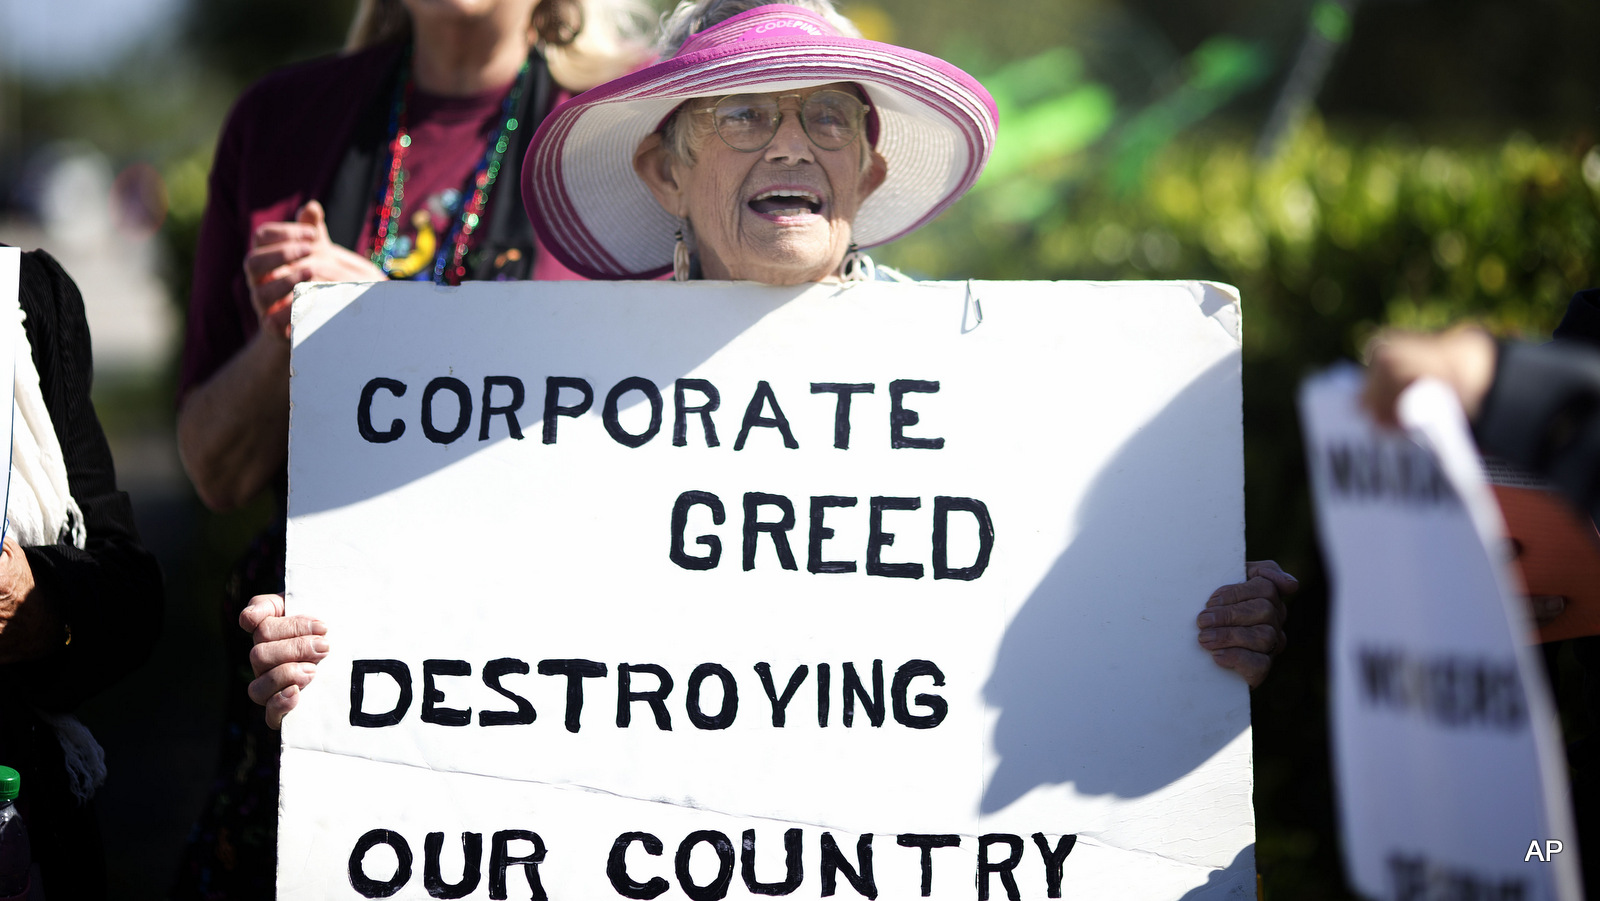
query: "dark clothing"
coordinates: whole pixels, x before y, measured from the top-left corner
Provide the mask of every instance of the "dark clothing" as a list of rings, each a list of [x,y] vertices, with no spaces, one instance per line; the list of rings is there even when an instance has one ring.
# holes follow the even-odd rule
[[[1600,438],[1600,288],[1576,293],[1549,345],[1502,344],[1499,349],[1495,378],[1473,430],[1484,451],[1509,460],[1550,480],[1552,485],[1593,517],[1600,516]],[[1545,661],[1562,710],[1574,815],[1585,886],[1591,895],[1600,890],[1600,636],[1588,636],[1545,646]],[[1562,645],[1569,647],[1582,675],[1582,696],[1563,696],[1556,663]]]
[[[1590,289],[1575,294],[1561,322],[1555,330],[1553,337],[1558,341],[1570,341],[1583,342],[1600,349],[1600,289]]]
[[[81,296],[71,279],[48,253],[37,251],[21,255],[20,301],[45,403],[62,450],[71,493],[84,514],[87,536],[84,550],[65,544],[24,549],[40,596],[47,598],[71,630],[72,640],[45,659],[0,667],[0,762],[18,769],[23,778],[19,802],[50,899],[105,898],[105,864],[91,806],[77,802],[69,788],[62,750],[52,730],[33,711],[64,713],[140,666],[155,647],[163,615],[163,579],[153,556],[141,547],[127,495],[117,489],[111,453],[89,397],[92,374],[91,342]]]
[[[218,762],[206,806],[192,830],[171,896],[172,901],[245,901],[274,898],[276,881],[276,840],[281,741],[280,733],[267,727],[262,709],[249,698],[246,688],[253,678],[248,656],[252,643],[251,636],[238,627],[238,615],[251,596],[284,591],[284,524],[282,518],[256,538],[231,574],[218,609],[225,664],[224,730],[218,750]]]
[[[1494,379],[1473,428],[1481,449],[1544,477],[1590,516],[1600,520],[1600,288],[1576,293],[1549,345],[1500,344]]]
[[[1600,349],[1572,339],[1543,345],[1504,343],[1499,347],[1494,379],[1474,428],[1479,444],[1488,453],[1513,462],[1541,476],[1592,517],[1600,516]]]

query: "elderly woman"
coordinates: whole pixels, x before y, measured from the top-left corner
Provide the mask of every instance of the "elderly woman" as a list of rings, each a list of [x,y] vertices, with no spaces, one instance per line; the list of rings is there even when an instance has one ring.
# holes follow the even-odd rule
[[[524,199],[536,229],[553,254],[590,279],[648,278],[674,270],[677,276],[793,284],[866,275],[854,246],[884,243],[914,230],[957,200],[976,181],[996,137],[997,117],[993,101],[975,79],[940,59],[864,39],[824,1],[791,5],[732,0],[703,0],[680,7],[666,22],[665,61],[602,86],[554,112],[534,139],[524,171]]]
[[[867,41],[824,0],[775,5],[742,0],[696,0],[681,6],[666,20],[663,61],[583,94],[552,111],[533,139],[523,171],[523,198],[544,247],[573,271],[591,278],[741,279],[781,285],[870,278],[876,270],[857,247],[886,242],[918,228],[957,200],[976,180],[994,142],[998,118],[990,96],[973,78],[945,62],[908,49]],[[1282,595],[1297,590],[1297,581],[1268,561],[1247,564],[1247,581],[1216,590],[1199,617],[1199,641],[1220,665],[1237,671],[1254,687],[1284,645]],[[239,621],[254,636],[252,696],[276,723],[292,708],[323,655],[322,623],[285,615],[280,595],[255,597]]]

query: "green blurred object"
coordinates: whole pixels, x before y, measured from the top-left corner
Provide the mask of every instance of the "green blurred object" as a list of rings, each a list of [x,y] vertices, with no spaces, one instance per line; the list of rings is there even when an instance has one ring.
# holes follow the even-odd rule
[[[1339,3],[1328,0],[1320,0],[1312,9],[1312,21],[1317,33],[1330,42],[1341,43],[1349,38],[1351,30],[1351,17],[1349,11]]]
[[[1219,36],[1206,40],[1189,58],[1190,77],[1175,90],[1144,108],[1119,131],[1111,151],[1114,161],[1109,173],[1112,183],[1120,190],[1132,190],[1136,188],[1152,158],[1183,131],[1207,118],[1240,93],[1260,83],[1268,75],[1267,54],[1261,47],[1227,36]]]
[[[18,771],[8,766],[0,766],[0,801],[11,801],[16,799],[19,795],[21,778]]]

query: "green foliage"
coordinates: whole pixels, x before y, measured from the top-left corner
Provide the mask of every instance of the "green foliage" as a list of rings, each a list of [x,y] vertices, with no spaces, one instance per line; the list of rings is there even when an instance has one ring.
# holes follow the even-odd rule
[[[1053,158],[1033,144],[981,181],[969,199],[931,226],[883,251],[883,260],[928,277],[1043,278],[1209,278],[1237,285],[1245,297],[1247,350],[1269,354],[1289,341],[1308,364],[1355,353],[1379,324],[1427,329],[1470,316],[1502,334],[1533,336],[1549,333],[1572,290],[1589,285],[1600,245],[1600,149],[1582,150],[1517,137],[1483,146],[1428,146],[1398,137],[1359,141],[1332,137],[1313,121],[1270,163],[1253,158],[1248,136],[1196,136],[1171,143],[1152,158],[1148,175],[1127,193],[1093,177],[1094,159]],[[1038,217],[1016,217],[1004,201],[1024,194],[1045,211]]]

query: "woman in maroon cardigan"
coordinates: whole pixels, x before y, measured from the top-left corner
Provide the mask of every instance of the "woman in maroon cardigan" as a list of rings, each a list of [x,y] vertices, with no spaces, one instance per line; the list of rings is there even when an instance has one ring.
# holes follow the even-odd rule
[[[351,32],[351,52],[276,72],[249,88],[235,105],[219,139],[197,253],[179,391],[178,439],[184,466],[206,506],[231,510],[270,490],[278,505],[276,523],[259,536],[232,576],[223,613],[230,665],[229,713],[212,801],[198,823],[175,897],[240,898],[272,897],[278,742],[246,695],[248,642],[232,625],[250,595],[282,589],[288,413],[289,303],[294,286],[302,282],[428,279],[444,285],[479,279],[574,277],[540,250],[520,204],[518,175],[526,141],[546,112],[567,93],[600,82],[632,66],[640,53],[627,39],[630,0],[363,0]]]

